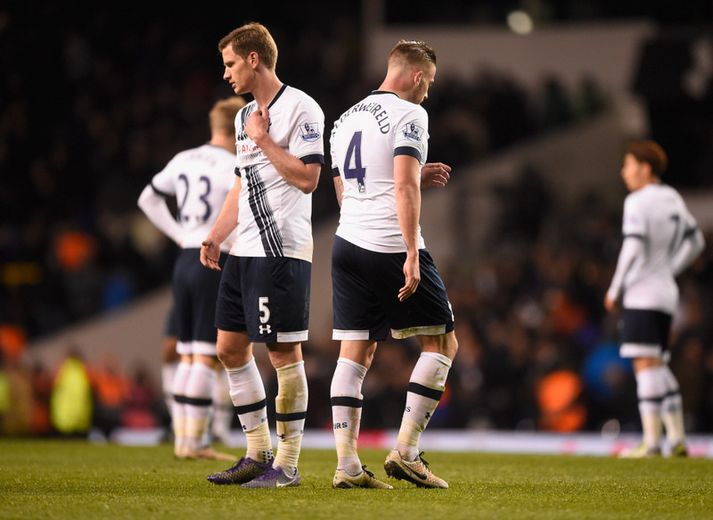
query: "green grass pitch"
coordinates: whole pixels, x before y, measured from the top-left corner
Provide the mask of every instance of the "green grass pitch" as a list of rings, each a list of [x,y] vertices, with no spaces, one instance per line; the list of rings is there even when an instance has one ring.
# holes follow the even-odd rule
[[[303,450],[300,464],[303,486],[276,490],[255,490],[213,485],[205,480],[206,474],[226,468],[226,463],[210,461],[175,461],[170,446],[134,447],[89,444],[81,441],[0,440],[0,518],[79,519],[87,518],[246,519],[371,519],[386,520],[484,518],[630,518],[638,520],[654,518],[713,518],[713,459],[664,459],[630,460],[575,456],[540,456],[464,453],[426,453],[433,471],[450,482],[450,490],[418,489],[406,482],[394,481],[395,490],[335,490],[330,487],[336,458],[331,450]],[[385,478],[382,466],[386,451],[363,450],[362,459],[380,478]]]

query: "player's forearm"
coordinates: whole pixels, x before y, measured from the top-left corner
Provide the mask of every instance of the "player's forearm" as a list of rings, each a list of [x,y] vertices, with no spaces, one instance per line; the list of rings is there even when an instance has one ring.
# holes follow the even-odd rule
[[[343,190],[344,188],[342,180],[340,176],[333,177],[333,178],[335,189],[336,198],[339,206],[341,207],[342,203]]]
[[[287,152],[273,141],[268,133],[257,143],[268,159],[284,179],[288,183],[306,194],[312,193],[316,189],[319,179],[319,168],[304,163],[298,158]]]
[[[616,300],[621,294],[624,281],[626,275],[636,259],[640,255],[644,253],[643,243],[640,238],[634,237],[625,237],[619,256],[616,269],[609,288],[606,295],[613,300]]]
[[[206,240],[213,242],[219,245],[223,243],[236,227],[238,223],[239,195],[240,191],[240,186],[239,181],[236,181],[236,185],[231,189],[226,198],[219,214]]]
[[[412,254],[417,252],[418,246],[418,229],[420,214],[421,197],[420,186],[418,180],[418,171],[415,175],[402,175],[400,179],[395,175],[395,194],[397,215],[400,227],[408,253]]]
[[[150,184],[143,189],[138,201],[138,206],[155,226],[163,233],[176,243],[180,245],[180,239],[181,231],[180,227],[176,222],[167,207],[164,198],[156,193]]]
[[[674,276],[678,276],[682,272],[692,263],[703,250],[705,245],[705,240],[700,230],[696,229],[693,233],[684,240],[672,259],[672,269]]]

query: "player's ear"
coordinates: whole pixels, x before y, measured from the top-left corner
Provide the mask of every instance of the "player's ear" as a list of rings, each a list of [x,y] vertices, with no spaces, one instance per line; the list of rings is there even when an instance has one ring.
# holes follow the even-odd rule
[[[255,51],[251,51],[248,55],[247,59],[248,63],[252,68],[256,68],[260,61],[259,59],[259,55]]]
[[[414,70],[415,74],[414,72],[413,78],[414,86],[418,86],[422,82],[424,74],[422,70],[417,68],[415,69]]]

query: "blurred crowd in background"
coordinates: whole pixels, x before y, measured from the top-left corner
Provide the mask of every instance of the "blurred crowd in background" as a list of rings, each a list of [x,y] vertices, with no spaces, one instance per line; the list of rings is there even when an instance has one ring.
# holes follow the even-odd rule
[[[91,412],[78,423],[108,431],[117,426],[141,427],[165,425],[168,419],[157,382],[149,380],[145,366],[125,375],[111,358],[94,367],[70,353],[62,367],[23,366],[19,358],[27,342],[127,303],[169,282],[176,250],[135,208],[141,188],[178,152],[209,139],[207,113],[215,99],[230,96],[216,46],[218,39],[245,19],[239,12],[216,14],[193,9],[164,18],[147,5],[145,15],[109,7],[91,12],[43,1],[36,7],[0,8],[0,54],[4,66],[0,90],[0,252],[0,430],[9,433],[73,433],[52,418],[52,398],[60,389],[65,368],[78,384]],[[565,214],[551,202],[550,190],[533,168],[525,168],[517,182],[494,191],[501,212],[498,227],[492,231],[487,255],[441,268],[455,312],[460,348],[446,394],[431,424],[435,427],[454,427],[568,431],[604,428],[613,418],[620,429],[638,429],[635,389],[630,367],[617,354],[615,318],[605,316],[601,304],[620,246],[620,212],[605,211],[594,197],[579,204],[576,214]],[[606,95],[592,78],[584,78],[577,90],[568,90],[553,76],[545,77],[537,89],[527,89],[495,69],[464,80],[440,76],[426,105],[430,115],[430,159],[458,166],[472,163],[518,142],[595,117],[611,107]],[[282,81],[308,92],[322,104],[328,126],[345,109],[378,85],[381,78],[363,78],[357,5],[332,6],[330,23],[287,24],[297,7],[287,7],[278,15],[253,5],[253,17],[273,26],[280,53],[277,70]],[[676,319],[672,367],[680,382],[690,430],[713,432],[713,332],[705,317],[713,312],[713,266],[710,247],[681,280],[682,312]],[[397,427],[403,406],[404,390],[419,349],[407,342],[399,347],[384,343],[364,387],[364,428]],[[698,143],[713,142],[710,122],[701,124],[713,106],[709,89],[698,103],[676,91],[647,89],[645,65],[634,88],[645,98],[654,125],[663,107],[681,116]],[[311,400],[307,428],[330,427],[329,386],[336,356],[334,345],[305,345]],[[312,200],[315,224],[337,212],[328,163]],[[701,185],[705,156],[683,178],[691,186]]]

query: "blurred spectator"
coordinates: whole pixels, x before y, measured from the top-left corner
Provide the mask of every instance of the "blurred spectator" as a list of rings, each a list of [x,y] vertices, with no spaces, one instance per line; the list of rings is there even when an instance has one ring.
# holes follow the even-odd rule
[[[92,413],[92,396],[90,380],[82,358],[77,350],[70,346],[64,360],[61,364],[55,377],[50,404],[50,414],[53,426],[57,432],[63,435],[82,435],[87,433],[91,425]]]
[[[93,424],[108,438],[113,430],[121,424],[123,411],[130,393],[130,382],[122,372],[117,360],[112,354],[106,353],[99,367],[91,372],[91,378],[94,398],[93,403]]]

